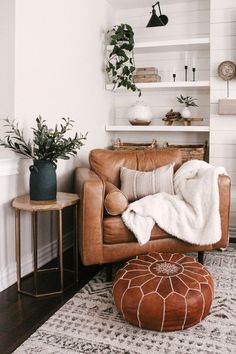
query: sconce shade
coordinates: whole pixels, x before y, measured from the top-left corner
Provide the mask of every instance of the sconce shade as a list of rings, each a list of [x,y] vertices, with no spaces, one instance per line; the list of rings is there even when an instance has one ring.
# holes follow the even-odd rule
[[[154,8],[152,11],[152,15],[146,27],[151,27],[162,26],[166,25],[160,20],[161,19],[157,16],[156,11]]]

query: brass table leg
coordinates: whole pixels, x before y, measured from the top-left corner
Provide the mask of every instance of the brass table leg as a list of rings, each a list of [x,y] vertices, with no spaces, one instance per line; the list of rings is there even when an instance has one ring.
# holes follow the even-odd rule
[[[59,216],[58,223],[58,234],[59,250],[59,254],[60,272],[60,279],[61,291],[63,291],[64,285],[63,267],[63,246],[62,229],[62,210],[59,210],[58,215]]]
[[[20,291],[21,287],[21,254],[20,235],[20,211],[21,210],[17,209],[15,211],[15,240],[16,258],[17,277],[17,288],[18,292]]]
[[[34,272],[33,270],[34,276],[34,284],[35,294],[37,294],[37,278],[38,264],[37,260],[38,256],[37,247],[37,212],[33,211],[32,214],[32,230],[33,240],[34,258]]]
[[[78,282],[78,247],[77,236],[78,238],[77,231],[77,225],[78,211],[78,207],[77,203],[74,207],[74,236],[74,264],[75,270],[74,268],[75,274],[75,281]]]
[[[53,242],[53,236],[55,232],[55,230],[57,230],[55,226],[56,224],[55,220],[57,216],[57,214],[55,214],[53,210],[48,211],[50,212],[50,241]],[[59,245],[57,241],[57,262],[59,258]],[[51,250],[51,256],[53,256],[53,252]],[[59,266],[58,267],[59,269]]]

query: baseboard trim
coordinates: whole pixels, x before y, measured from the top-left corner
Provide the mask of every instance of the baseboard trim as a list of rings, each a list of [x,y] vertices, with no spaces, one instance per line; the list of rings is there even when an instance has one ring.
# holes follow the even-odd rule
[[[6,289],[10,286],[16,283],[16,262],[9,264],[6,268],[0,270],[0,292]],[[40,267],[49,262],[56,257],[57,251],[57,242],[56,240],[51,243],[44,246],[38,249],[38,266]],[[23,259],[21,260],[22,274],[23,276],[28,274],[33,271],[33,254],[21,258]],[[73,238],[72,232],[69,232],[63,236],[63,250],[66,250],[72,246],[72,236]]]

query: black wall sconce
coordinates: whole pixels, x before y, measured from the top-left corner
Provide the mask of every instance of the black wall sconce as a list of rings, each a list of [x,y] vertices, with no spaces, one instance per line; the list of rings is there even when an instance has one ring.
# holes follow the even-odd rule
[[[166,15],[162,15],[159,1],[152,5],[152,15],[146,27],[152,27],[161,26],[165,26],[168,22],[168,17]],[[158,5],[160,16],[157,16],[155,8],[157,4]]]

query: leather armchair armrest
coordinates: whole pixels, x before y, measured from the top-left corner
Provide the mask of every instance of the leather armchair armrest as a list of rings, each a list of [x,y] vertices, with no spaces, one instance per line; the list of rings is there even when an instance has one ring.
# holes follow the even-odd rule
[[[79,223],[78,227],[79,231],[79,248],[81,259],[84,265],[88,265],[102,263],[103,255],[103,221],[104,199],[105,189],[104,182],[93,171],[88,168],[82,168],[80,167],[75,170],[75,191],[80,196],[79,219]]]
[[[221,240],[216,243],[213,248],[223,248],[227,247],[229,239],[228,233],[229,225],[230,200],[231,181],[229,176],[221,175],[220,174],[218,181],[219,189],[220,205],[221,227],[222,231],[222,235]]]

